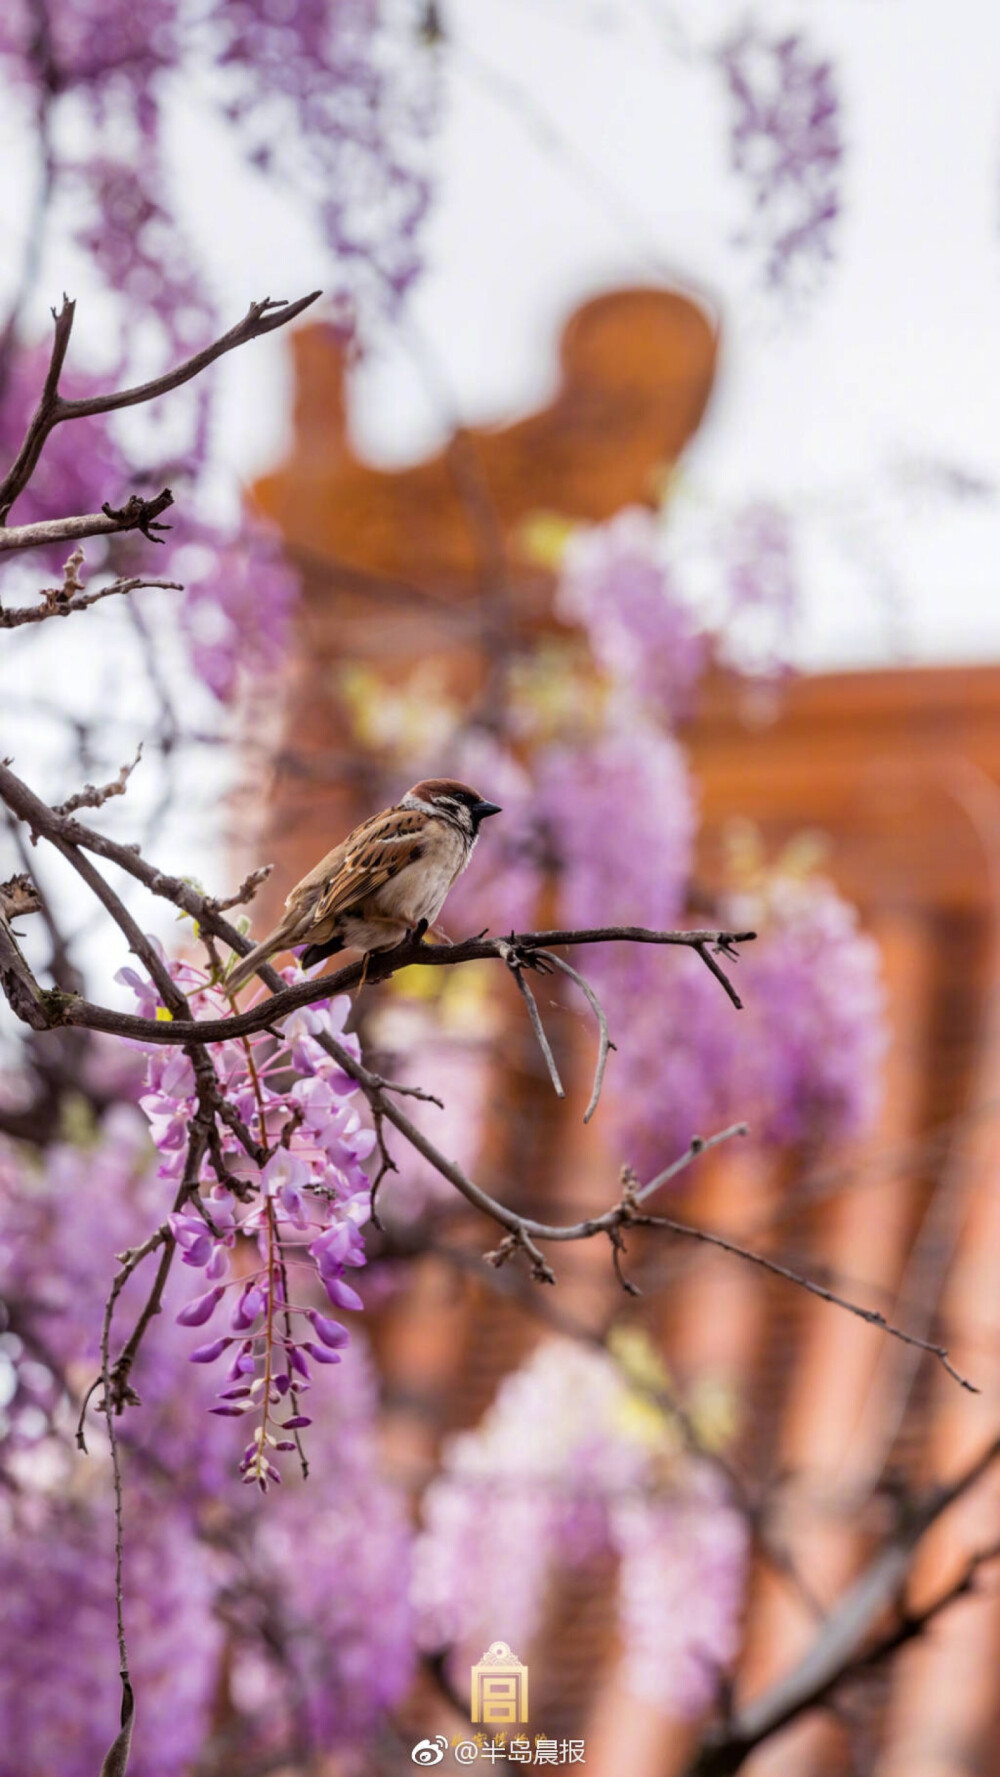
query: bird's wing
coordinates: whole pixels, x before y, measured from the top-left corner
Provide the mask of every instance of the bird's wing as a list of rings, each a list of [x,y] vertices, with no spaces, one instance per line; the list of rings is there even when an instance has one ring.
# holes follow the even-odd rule
[[[318,886],[319,893],[312,910],[312,924],[319,924],[360,903],[422,855],[427,817],[421,811],[392,808],[366,821],[310,875],[299,887]]]

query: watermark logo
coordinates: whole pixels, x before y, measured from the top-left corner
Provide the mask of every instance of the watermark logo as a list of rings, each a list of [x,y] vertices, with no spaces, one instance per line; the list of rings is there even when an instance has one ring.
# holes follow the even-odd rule
[[[436,1735],[433,1740],[426,1738],[414,1745],[411,1752],[411,1761],[415,1764],[421,1766],[433,1766],[441,1763],[449,1743],[446,1737],[442,1735]]]
[[[507,1737],[503,1731],[489,1738],[480,1731],[470,1739],[454,1738],[450,1744],[454,1763],[461,1767],[477,1763],[506,1766],[517,1765],[533,1766],[582,1765],[586,1764],[584,1740],[558,1740],[539,1734],[531,1740],[521,1735]],[[425,1738],[412,1748],[411,1759],[418,1764],[435,1765],[441,1762],[449,1743],[440,1735],[433,1741]]]
[[[503,1641],[495,1641],[484,1653],[480,1661],[471,1668],[470,1717],[472,1722],[493,1725],[508,1725],[527,1722],[529,1718],[528,1697],[528,1669]]]
[[[422,1739],[413,1746],[410,1761],[419,1766],[438,1766],[450,1750],[454,1763],[461,1767],[473,1764],[546,1766],[586,1764],[584,1740],[555,1739],[539,1732],[531,1739],[510,1729],[529,1720],[528,1669],[502,1640],[492,1643],[470,1673],[470,1717],[472,1724],[482,1724],[495,1730],[489,1735],[480,1728],[468,1737],[455,1736],[449,1741],[443,1735]]]

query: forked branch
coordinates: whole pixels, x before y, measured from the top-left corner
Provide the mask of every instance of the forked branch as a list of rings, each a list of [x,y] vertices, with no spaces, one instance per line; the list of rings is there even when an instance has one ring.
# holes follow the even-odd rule
[[[62,397],[58,388],[74,321],[75,303],[64,296],[60,311],[53,311],[54,331],[50,360],[41,395],[17,456],[0,484],[0,527],[5,526],[9,511],[30,480],[47,439],[57,424],[150,402],[192,380],[222,355],[287,324],[314,303],[322,292],[316,291],[291,303],[268,298],[251,303],[246,315],[228,332],[162,376],[124,390],[73,400]],[[36,543],[97,534],[95,530],[61,528],[54,536],[39,536],[13,544],[0,542],[0,547],[29,547]],[[91,519],[52,521],[56,525],[91,523]],[[105,524],[103,530],[130,528],[141,521],[134,517],[132,526]],[[42,527],[17,527],[22,537]]]

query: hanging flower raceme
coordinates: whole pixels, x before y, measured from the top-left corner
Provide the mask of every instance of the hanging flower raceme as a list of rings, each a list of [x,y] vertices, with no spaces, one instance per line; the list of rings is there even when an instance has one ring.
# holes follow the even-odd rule
[[[265,1033],[213,1046],[213,1063],[231,1115],[221,1129],[219,1146],[201,1161],[197,1191],[168,1220],[184,1264],[202,1275],[202,1285],[176,1316],[181,1325],[204,1330],[190,1361],[200,1364],[228,1363],[213,1414],[256,1422],[240,1468],[245,1479],[262,1487],[281,1479],[275,1457],[298,1447],[298,1433],[311,1423],[299,1400],[312,1382],[312,1365],[336,1365],[350,1337],[344,1325],[316,1307],[317,1284],[337,1312],[362,1310],[363,1302],[344,1274],[366,1264],[361,1228],[370,1215],[369,1184],[364,1165],[376,1141],[351,1101],[356,1086],[316,1039],[325,1032],[334,1034],[357,1056],[357,1038],[341,1034],[350,1002],[344,997],[302,1009],[287,1020],[279,1042]],[[149,1053],[145,1094],[140,1099],[158,1155],[160,1176],[179,1185],[187,1168],[190,1130],[199,1108],[195,1071],[186,1054],[158,1046]],[[191,964],[166,964],[198,1016],[223,1017],[232,1009],[224,991]],[[143,1016],[162,1018],[166,1012],[151,982],[126,967],[117,978],[134,990]]]
[[[211,0],[194,7],[171,0],[48,0],[42,29],[30,0],[8,0],[0,17],[0,71],[10,84],[37,93],[41,109],[86,127],[91,159],[79,165],[63,161],[63,132],[50,126],[47,138],[50,167],[57,181],[68,167],[98,197],[77,236],[115,293],[144,308],[175,333],[206,307],[203,291],[177,272],[184,246],[170,211],[166,140],[174,93],[180,82],[198,93],[202,111],[223,125],[251,173],[295,192],[328,243],[342,293],[361,294],[385,307],[397,304],[421,268],[420,233],[431,194],[425,142],[435,126],[438,110],[437,59],[413,0],[376,5],[370,0]]]
[[[555,746],[539,759],[537,798],[552,857],[559,874],[559,914],[569,926],[587,928],[619,923],[666,929],[676,924],[682,909],[690,867],[695,818],[691,783],[682,751],[672,737],[642,722],[611,728],[595,742],[579,747]],[[621,953],[610,962],[597,954],[594,966],[603,974],[613,971],[617,979],[643,961]]]
[[[632,974],[613,981],[606,995],[620,1055],[608,1087],[618,1149],[644,1180],[653,1175],[696,1135],[745,1118],[753,1139],[784,1149],[842,1142],[865,1133],[877,1113],[881,1091],[881,1064],[887,1041],[884,991],[877,943],[861,930],[856,911],[825,878],[779,867],[743,892],[723,900],[719,912],[731,930],[755,929],[759,937],[742,953],[735,979],[745,1005],[738,1015],[694,956],[640,956]]]
[[[293,1474],[266,1508],[230,1481],[244,1441],[238,1420],[207,1417],[213,1400],[211,1368],[187,1363],[194,1335],[179,1322],[193,1271],[176,1262],[164,1286],[163,1312],[138,1351],[132,1376],[142,1404],[116,1421],[126,1477],[124,1570],[130,1658],[140,1706],[129,1760],[129,1777],[170,1777],[210,1761],[220,1712],[226,1720],[228,1769],[291,1768],[307,1728],[316,1754],[357,1752],[405,1693],[412,1675],[413,1643],[406,1582],[411,1538],[405,1500],[379,1473],[376,1378],[359,1336],[344,1353],[335,1388],[316,1392],[306,1484]],[[80,1131],[81,1143],[56,1142],[41,1155],[0,1140],[0,1558],[0,1777],[43,1771],[58,1777],[94,1777],[120,1700],[114,1650],[114,1519],[104,1416],[92,1398],[86,1421],[88,1458],[74,1446],[80,1397],[99,1371],[102,1315],[119,1252],[139,1245],[162,1217],[163,1192],[139,1111],[121,1105]],[[148,1298],[153,1256],[127,1281],[116,1304],[112,1350],[118,1350]]]
[[[739,1014],[694,953],[643,947],[628,974],[601,986],[618,1053],[605,1088],[612,1149],[647,1183],[687,1147],[694,1135],[704,1136],[734,1121],[752,1117],[753,1108],[741,1088],[741,1061],[745,1051],[757,1038],[752,997],[745,988],[742,960],[737,980],[745,1005]],[[676,1187],[683,1190],[686,1180],[681,1173]]]
[[[653,1395],[631,1384],[628,1364],[562,1339],[548,1342],[504,1382],[479,1427],[453,1440],[423,1502],[425,1528],[415,1551],[414,1596],[423,1645],[453,1650],[456,1670],[486,1641],[500,1635],[522,1654],[540,1628],[551,1575],[558,1564],[578,1567],[603,1553],[619,1561],[619,1621],[628,1687],[666,1711],[694,1715],[709,1705],[725,1668],[737,1651],[747,1552],[747,1527],[727,1496],[725,1480],[709,1461],[688,1455],[676,1427]]]
[[[839,181],[844,149],[840,102],[832,63],[818,56],[804,34],[771,35],[751,22],[718,48],[715,59],[726,81],[733,108],[730,140],[731,166],[749,187],[755,219],[738,239],[738,244],[755,246],[764,254],[764,279],[772,288],[788,288],[812,279],[831,258],[833,237],[841,206]]]
[[[748,950],[744,982],[753,1020],[762,1038],[742,1045],[746,1100],[757,1108],[756,1121],[761,1139],[781,1145],[843,1141],[858,1136],[871,1126],[881,1095],[881,1065],[887,1042],[885,994],[877,943],[861,931],[856,910],[824,878],[778,874],[769,882],[754,911],[762,938]]]
[[[664,558],[663,532],[656,516],[645,508],[629,507],[603,525],[577,531],[567,545],[555,604],[559,617],[584,626],[595,658],[614,683],[638,695],[667,727],[689,712],[695,687],[707,663],[707,640],[689,606],[682,599]]]

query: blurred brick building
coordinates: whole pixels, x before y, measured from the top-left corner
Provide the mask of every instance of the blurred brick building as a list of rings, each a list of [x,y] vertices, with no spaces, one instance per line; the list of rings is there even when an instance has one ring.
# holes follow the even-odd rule
[[[735,1456],[759,1485],[781,1475],[781,1526],[790,1572],[763,1567],[754,1580],[738,1694],[750,1697],[795,1670],[882,1531],[895,1477],[946,1479],[1000,1426],[1000,1125],[997,922],[1000,887],[1000,668],[823,675],[791,683],[766,721],[752,717],[732,680],[713,679],[687,736],[704,812],[700,881],[712,888],[727,820],[749,817],[775,850],[807,828],[828,835],[830,871],[882,946],[893,1032],[882,1124],[861,1153],[822,1156],[795,1185],[776,1163],[730,1153],[704,1166],[684,1209],[691,1218],[786,1256],[918,1333],[941,1337],[982,1394],[962,1394],[912,1349],[728,1258],[674,1251],[645,1254],[646,1319],[680,1384],[729,1386],[742,1407]],[[427,662],[427,689],[489,704],[491,663],[512,635],[542,637],[550,623],[552,577],[524,540],[534,513],[596,520],[652,499],[704,413],[715,369],[717,339],[703,311],[678,293],[626,289],[591,301],[572,317],[561,342],[561,383],[551,405],[513,426],[456,434],[437,457],[393,473],[357,460],[347,432],[343,358],[332,335],[313,327],[296,335],[297,424],[290,460],[255,489],[259,506],[279,524],[306,585],[299,651],[266,818],[278,895],[373,803],[374,771],[353,740],[342,669],[370,665],[390,689]],[[799,1777],[847,1772],[859,1733],[879,1777],[944,1777],[1000,1771],[1000,1599],[959,1603],[926,1640],[863,1688],[853,1729],[818,1711],[754,1756],[748,1771]],[[414,1264],[408,1287],[374,1317],[387,1398],[387,1452],[419,1483],[443,1433],[476,1420],[497,1382],[539,1335],[516,1302],[428,1257]],[[666,1777],[685,1768],[697,1731],[638,1706],[618,1684],[608,1596],[568,1586],[552,1602],[550,1632],[532,1654],[532,1697],[550,1732],[585,1732],[591,1777]],[[531,1211],[557,1217],[606,1206],[616,1159],[578,1119],[586,1060],[563,1108],[526,1058],[497,1079],[488,1176],[516,1208],[532,1178]],[[1000,1536],[998,1485],[987,1479],[939,1527],[920,1566],[920,1582],[933,1595],[965,1553]],[[599,1320],[612,1287],[606,1253],[573,1247],[560,1266],[560,1305]],[[511,1024],[510,1044],[530,1044],[530,1034]],[[414,1719],[427,1731],[429,1700]]]

